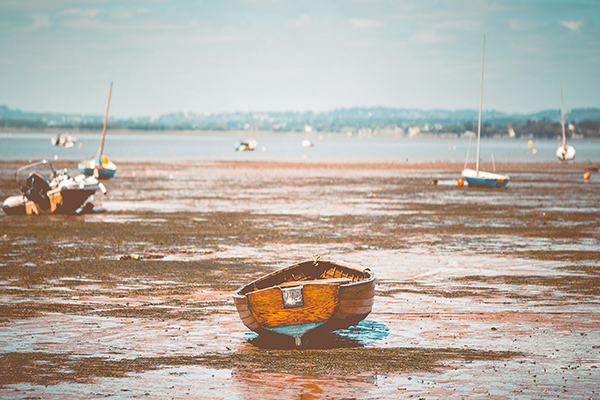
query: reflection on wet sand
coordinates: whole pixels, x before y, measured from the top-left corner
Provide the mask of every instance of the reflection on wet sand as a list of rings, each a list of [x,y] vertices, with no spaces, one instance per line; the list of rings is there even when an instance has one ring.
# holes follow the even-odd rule
[[[336,399],[347,398],[366,398],[372,390],[376,388],[375,382],[376,378],[374,374],[362,374],[344,377],[323,377],[300,374],[278,373],[241,369],[233,369],[232,374],[232,379],[240,399],[297,399],[308,400],[328,398]]]
[[[303,349],[329,349],[344,348],[363,347],[383,339],[389,335],[389,329],[386,325],[376,322],[367,320],[363,320],[354,326],[310,338],[303,347]],[[254,332],[250,331],[245,334],[244,338],[250,343],[255,346],[262,349],[295,349],[296,346],[292,338],[283,336],[279,337],[275,336],[264,338]]]

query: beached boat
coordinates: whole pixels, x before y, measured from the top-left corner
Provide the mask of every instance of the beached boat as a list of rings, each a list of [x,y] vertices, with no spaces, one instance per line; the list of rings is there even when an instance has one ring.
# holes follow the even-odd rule
[[[482,53],[481,74],[480,86],[479,109],[477,140],[477,155],[476,168],[475,170],[466,168],[461,172],[463,177],[470,187],[497,188],[502,188],[506,186],[510,179],[508,175],[489,172],[480,171],[479,167],[480,161],[480,148],[481,126],[482,100],[483,78],[485,35],[483,37]]]
[[[105,194],[106,190],[103,184],[94,177],[81,175],[73,177],[69,175],[66,169],[61,172],[57,172],[49,161],[43,160],[18,169],[16,173],[17,184],[23,194],[8,197],[3,204],[3,210],[6,214],[15,215],[47,214],[51,213],[58,214],[71,214],[83,206],[87,199],[99,189]]]
[[[557,158],[561,161],[570,161],[574,159],[576,151],[573,146],[567,145],[564,117],[563,101],[562,90],[562,84],[560,85],[561,105],[561,116],[562,138],[562,145],[557,148],[556,154]]]
[[[114,176],[117,168],[115,164],[108,159],[106,155],[103,155],[103,149],[106,131],[107,119],[113,83],[111,81],[108,99],[100,147],[98,155],[90,160],[80,162],[78,165],[79,170],[86,176],[93,176],[99,179],[108,179]]]
[[[375,275],[368,269],[362,269],[358,266],[336,261],[327,261],[316,257],[311,261],[306,261],[274,272],[239,288],[233,295],[237,310],[243,322],[248,328],[262,336],[292,337],[297,347],[302,346],[310,337],[339,329],[344,329],[357,324],[371,312],[374,297]]]

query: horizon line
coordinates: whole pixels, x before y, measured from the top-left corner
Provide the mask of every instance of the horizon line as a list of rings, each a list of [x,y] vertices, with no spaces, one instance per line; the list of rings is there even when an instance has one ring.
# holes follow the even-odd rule
[[[377,106],[361,106],[339,107],[321,111],[307,110],[294,110],[290,109],[284,110],[265,110],[243,111],[238,110],[234,111],[191,111],[186,109],[178,111],[167,111],[160,114],[151,114],[132,116],[108,116],[113,119],[134,118],[149,118],[166,115],[175,114],[211,115],[226,114],[250,114],[273,113],[317,114],[328,113],[342,110],[365,109],[383,109],[413,111],[434,112],[438,111],[445,112],[453,112],[470,111],[477,112],[477,108],[459,108],[455,109],[435,108],[407,108],[379,105]],[[29,114],[45,114],[58,115],[81,116],[102,116],[102,114],[76,112],[54,111],[32,111],[28,110],[24,111],[19,108],[12,108],[5,104],[0,104],[0,107],[5,107],[9,110]],[[492,108],[483,108],[484,111],[510,115],[529,115],[541,113],[548,111],[560,110],[560,106],[555,108],[547,108],[532,112],[518,112],[504,111]],[[575,107],[569,108],[566,111],[579,110],[600,109],[600,106]]]

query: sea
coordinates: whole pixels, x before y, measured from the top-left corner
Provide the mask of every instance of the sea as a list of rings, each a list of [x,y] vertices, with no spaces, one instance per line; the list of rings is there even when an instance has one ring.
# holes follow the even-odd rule
[[[267,133],[256,135],[257,147],[254,151],[236,152],[235,147],[242,141],[248,141],[248,134],[218,133],[182,134],[177,132],[151,133],[140,132],[111,134],[107,133],[103,153],[113,162],[148,162],[182,164],[221,161],[264,161],[366,163],[402,163],[465,162],[474,163],[476,159],[476,139],[462,138],[349,136],[338,134],[317,134],[307,138],[315,145],[311,147],[302,147],[303,134],[285,133]],[[57,134],[47,133],[0,133],[0,161],[33,161],[43,159],[69,161],[79,161],[91,158],[99,152],[101,133],[87,133],[71,134],[78,139],[71,149],[51,145],[51,139]],[[495,162],[500,163],[539,163],[558,162],[555,153],[561,141],[555,140],[501,138],[491,140],[481,139],[480,156],[481,163]],[[575,163],[600,162],[600,139],[579,139],[568,142],[576,149]]]

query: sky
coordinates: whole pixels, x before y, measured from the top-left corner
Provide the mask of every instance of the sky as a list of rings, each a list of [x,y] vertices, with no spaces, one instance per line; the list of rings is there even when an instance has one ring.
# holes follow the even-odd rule
[[[110,82],[114,82],[109,115],[115,117],[155,116],[174,112],[323,111],[353,107],[384,107],[422,109],[478,109],[482,43],[485,34],[485,55],[483,108],[513,113],[527,113],[560,108],[560,83],[562,87],[565,108],[600,107],[600,0],[439,0],[205,0],[199,1],[177,0],[0,0],[0,103],[23,111],[104,115]]]

